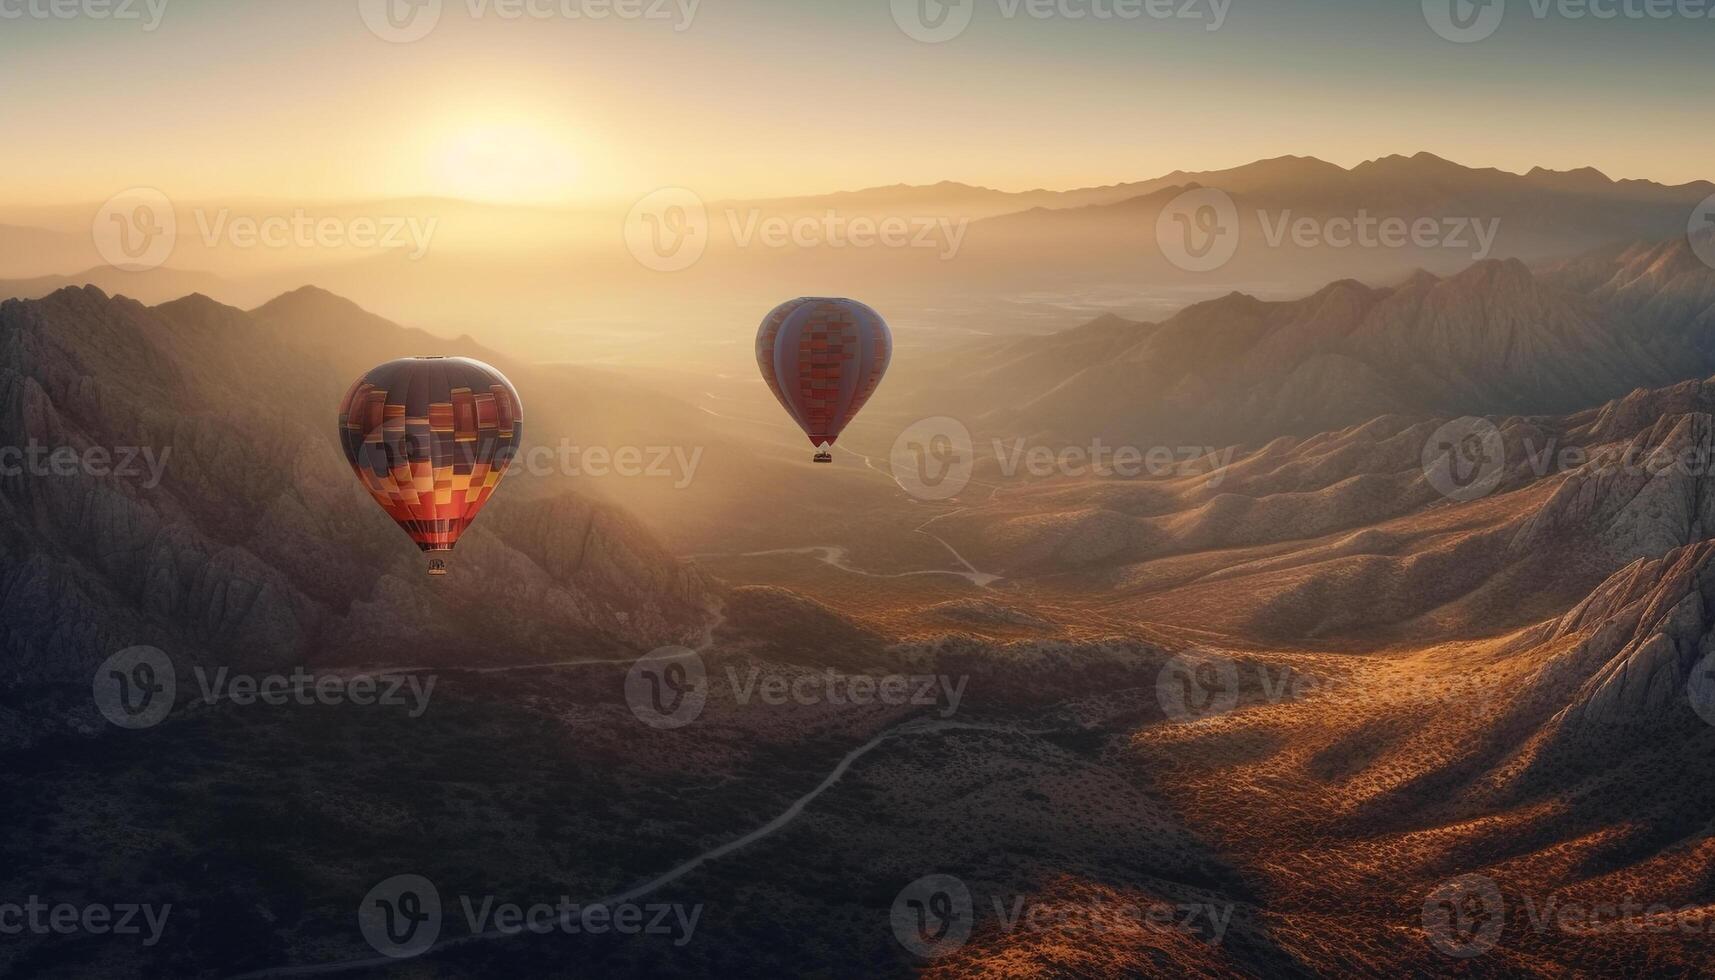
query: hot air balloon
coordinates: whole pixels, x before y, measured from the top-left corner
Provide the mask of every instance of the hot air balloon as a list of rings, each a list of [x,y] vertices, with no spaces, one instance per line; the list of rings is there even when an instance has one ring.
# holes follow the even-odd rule
[[[339,405],[339,430],[342,448],[358,479],[387,513],[428,556],[430,575],[446,575],[445,558],[491,497],[516,454],[522,438],[522,404],[514,387],[500,372],[484,362],[462,357],[415,357],[390,361],[369,371],[351,387]]]
[[[805,297],[786,302],[767,314],[759,329],[756,344],[757,361],[767,385],[817,449],[814,462],[832,463],[831,446],[872,396],[889,367],[892,350],[891,332],[882,317],[868,306],[850,299]]]

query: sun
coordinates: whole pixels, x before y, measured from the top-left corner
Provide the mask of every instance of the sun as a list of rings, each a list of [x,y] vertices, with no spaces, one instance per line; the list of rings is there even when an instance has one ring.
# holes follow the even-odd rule
[[[571,134],[559,132],[528,118],[487,118],[464,122],[449,128],[445,135],[431,141],[429,156],[429,179],[436,194],[477,201],[501,203],[540,203],[564,201],[576,195],[581,164]]]

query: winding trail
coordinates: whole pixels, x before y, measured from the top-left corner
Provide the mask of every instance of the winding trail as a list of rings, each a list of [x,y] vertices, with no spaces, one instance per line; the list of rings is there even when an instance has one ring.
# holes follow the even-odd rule
[[[778,555],[814,555],[820,561],[847,573],[873,578],[901,578],[919,576],[949,576],[963,578],[982,588],[987,588],[1004,577],[979,571],[949,546],[948,549],[967,570],[945,569],[922,570],[893,573],[870,572],[852,565],[848,560],[849,550],[843,546],[832,544],[734,554],[706,554],[687,556],[690,561],[720,558],[748,558]]]
[[[981,588],[986,588],[1005,577],[980,571],[943,538],[926,529],[935,522],[962,513],[968,508],[962,508],[937,515],[913,530],[939,543],[965,570],[931,570],[891,574],[866,572],[846,562],[847,549],[840,546],[816,546],[737,555],[717,555],[691,556],[693,560],[699,557],[754,557],[762,555],[795,553],[806,554],[822,553],[821,560],[843,571],[875,578],[893,578],[917,575],[951,575],[964,578]],[[893,473],[891,464],[881,465],[875,458],[835,442],[833,450],[861,459],[867,469],[883,477],[903,493],[910,495],[910,490]],[[791,423],[781,420],[759,420],[724,414],[704,406],[697,406],[703,413],[723,420],[796,431]],[[1004,488],[1000,485],[971,479],[968,484],[990,489],[989,500],[993,500]],[[705,396],[715,400],[734,401],[739,399],[704,391]],[[853,425],[880,424],[876,419],[853,420]]]
[[[941,545],[961,564],[968,570],[970,580],[980,587],[986,588],[994,582],[1002,580],[1004,576],[981,572],[947,541],[939,536],[927,530],[930,525],[942,519],[962,513],[969,508],[961,508],[932,518],[914,530],[931,538]]]
[[[1021,729],[1016,726],[936,720],[931,722],[918,718],[901,722],[846,753],[819,784],[772,819],[749,832],[688,859],[668,871],[627,890],[584,903],[579,908],[627,904],[647,896],[693,872],[705,864],[731,854],[780,831],[801,816],[812,802],[835,786],[860,759],[894,738],[962,731],[979,731],[1030,737],[1053,733],[1053,729]],[[403,960],[380,955],[302,966],[284,966],[243,974],[234,979],[322,975],[400,964]],[[435,943],[418,958],[477,943],[537,934],[527,930],[507,931],[492,930]],[[564,928],[573,918],[569,911],[557,921],[557,928]]]
[[[427,672],[468,673],[487,675],[546,669],[604,665],[632,665],[647,659],[674,659],[684,654],[676,653],[657,656],[646,654],[631,657],[604,659],[579,659],[477,668],[471,667],[427,666],[368,666],[328,672],[345,679],[371,678],[383,675]],[[710,610],[712,617],[703,629],[703,635],[696,646],[688,649],[695,653],[702,653],[713,645],[715,633],[726,620],[725,612],[717,607]]]

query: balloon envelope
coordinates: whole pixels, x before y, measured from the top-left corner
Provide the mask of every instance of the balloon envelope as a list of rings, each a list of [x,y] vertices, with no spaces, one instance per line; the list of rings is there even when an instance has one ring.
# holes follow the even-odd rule
[[[759,369],[772,392],[817,448],[833,444],[875,391],[891,363],[892,335],[883,317],[866,305],[849,299],[806,297],[784,303],[765,316],[757,334],[756,351]]]
[[[459,357],[418,357],[390,361],[369,371],[350,388],[339,407],[339,430],[343,450],[356,475],[377,502],[425,553],[449,553],[492,495],[516,453],[522,438],[522,405],[515,388],[499,371],[480,361]],[[444,574],[444,562],[431,560],[431,574]]]

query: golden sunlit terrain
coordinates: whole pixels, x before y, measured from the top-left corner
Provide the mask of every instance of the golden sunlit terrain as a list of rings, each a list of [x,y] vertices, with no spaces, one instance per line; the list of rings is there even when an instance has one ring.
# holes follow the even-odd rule
[[[1710,976],[1715,918],[1715,358],[1715,132],[1706,124],[1710,2],[766,0],[0,0],[0,120],[9,139],[0,221],[0,977],[1345,978]]]

